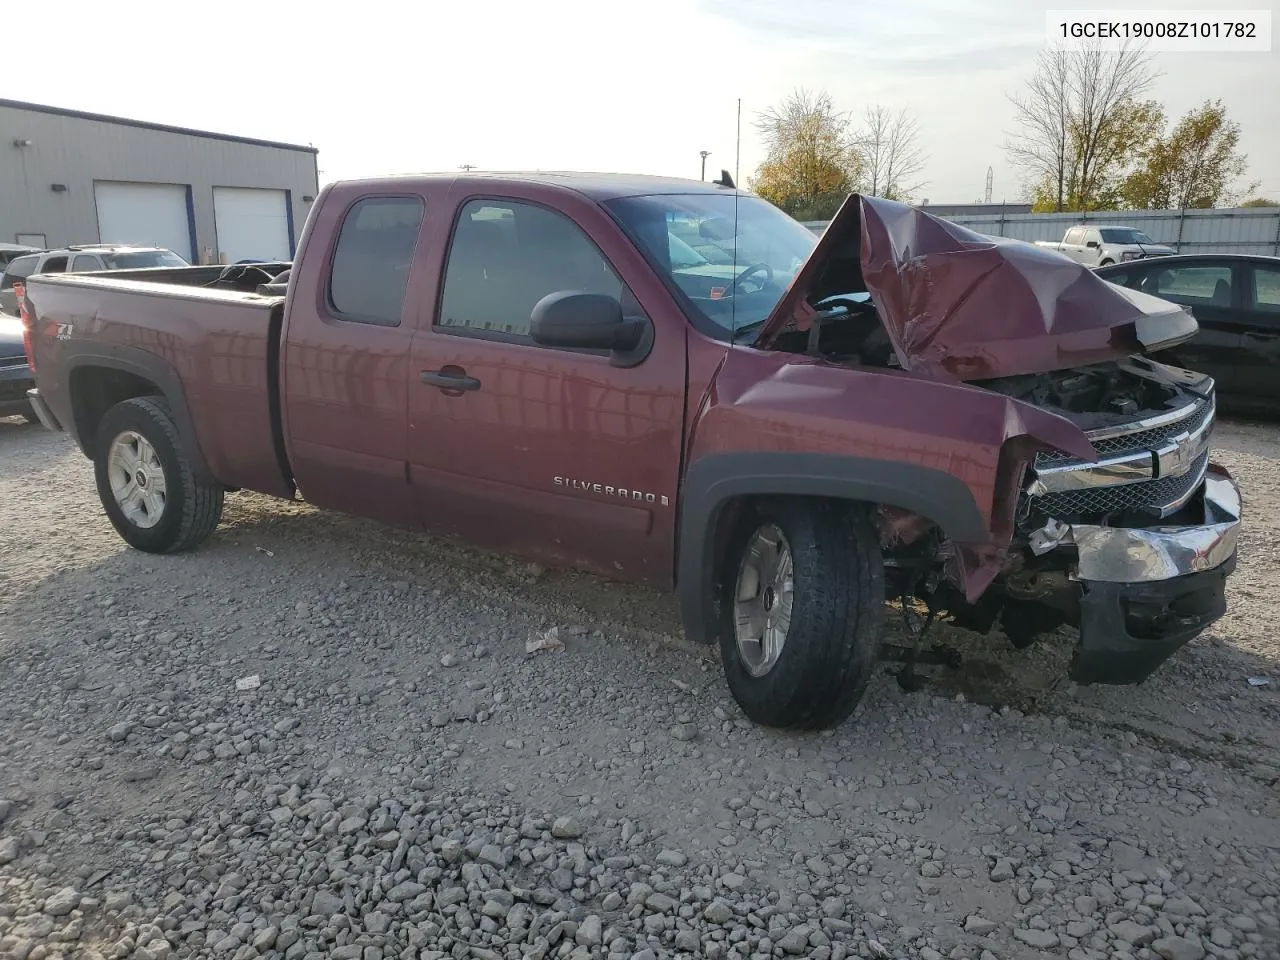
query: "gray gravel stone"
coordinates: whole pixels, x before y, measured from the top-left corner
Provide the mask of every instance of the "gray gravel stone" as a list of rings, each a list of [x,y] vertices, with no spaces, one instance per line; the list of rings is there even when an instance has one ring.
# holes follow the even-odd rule
[[[1048,949],[1058,945],[1059,937],[1052,932],[1035,929],[1015,929],[1013,933],[1014,937],[1021,942],[1037,949]]]
[[[71,913],[80,904],[80,895],[74,888],[65,887],[52,895],[45,901],[44,912],[52,917],[62,917]]]
[[[1203,960],[1206,953],[1205,948],[1200,944],[1184,938],[1175,936],[1157,939],[1151,942],[1151,949],[1163,960]]]
[[[574,818],[567,816],[560,816],[554,821],[551,830],[553,836],[560,839],[575,839],[581,837],[584,831],[581,826]]]

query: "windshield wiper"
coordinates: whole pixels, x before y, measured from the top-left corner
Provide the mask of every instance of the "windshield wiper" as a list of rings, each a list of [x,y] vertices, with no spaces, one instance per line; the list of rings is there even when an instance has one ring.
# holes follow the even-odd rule
[[[741,334],[752,332],[757,330],[765,324],[769,317],[767,317],[742,325],[733,330],[731,340],[731,342],[737,342]]]

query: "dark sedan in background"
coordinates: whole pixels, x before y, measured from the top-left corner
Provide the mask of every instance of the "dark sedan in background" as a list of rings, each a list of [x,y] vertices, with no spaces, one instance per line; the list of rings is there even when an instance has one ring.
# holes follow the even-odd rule
[[[22,416],[31,422],[35,422],[35,417],[26,397],[26,391],[35,386],[34,377],[24,352],[22,324],[18,318],[0,313],[0,417]]]
[[[1220,407],[1244,413],[1280,413],[1280,257],[1215,254],[1185,254],[1121,263],[1096,269],[1096,273],[1105,279],[1189,307],[1201,329],[1193,339],[1156,357],[1171,364],[1207,373],[1216,379]]]

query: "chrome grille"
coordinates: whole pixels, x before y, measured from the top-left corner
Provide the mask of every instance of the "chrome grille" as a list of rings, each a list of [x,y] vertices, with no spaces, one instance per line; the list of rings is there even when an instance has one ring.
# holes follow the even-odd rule
[[[1141,511],[1166,517],[1177,510],[1200,488],[1209,463],[1208,446],[1216,412],[1212,393],[1178,410],[1126,426],[1090,431],[1090,439],[1102,462],[1094,464],[1060,452],[1042,454],[1036,457],[1026,508],[1036,520],[1055,519],[1069,523],[1095,519],[1118,512]]]
[[[1186,501],[1201,482],[1207,469],[1209,456],[1208,451],[1198,458],[1187,473],[1138,483],[1048,494],[1031,499],[1032,511],[1041,518],[1052,518],[1067,521],[1080,517],[1147,508],[1163,510]]]
[[[1195,404],[1193,413],[1186,417],[1151,429],[1125,433],[1092,442],[1100,457],[1106,457],[1136,450],[1157,448],[1184,431],[1193,433],[1211,419],[1214,413],[1214,403],[1210,400],[1200,399]],[[1039,454],[1034,464],[1038,467],[1058,466],[1073,462],[1086,463],[1059,450]]]

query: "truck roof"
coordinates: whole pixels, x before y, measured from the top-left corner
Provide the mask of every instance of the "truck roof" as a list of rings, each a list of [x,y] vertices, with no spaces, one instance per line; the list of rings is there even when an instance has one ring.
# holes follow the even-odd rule
[[[345,182],[380,182],[405,184],[413,182],[471,180],[498,183],[508,182],[533,183],[569,189],[599,201],[631,196],[658,194],[721,193],[743,192],[711,182],[689,179],[640,174],[604,173],[568,171],[470,171],[466,172],[431,173],[359,179]]]

